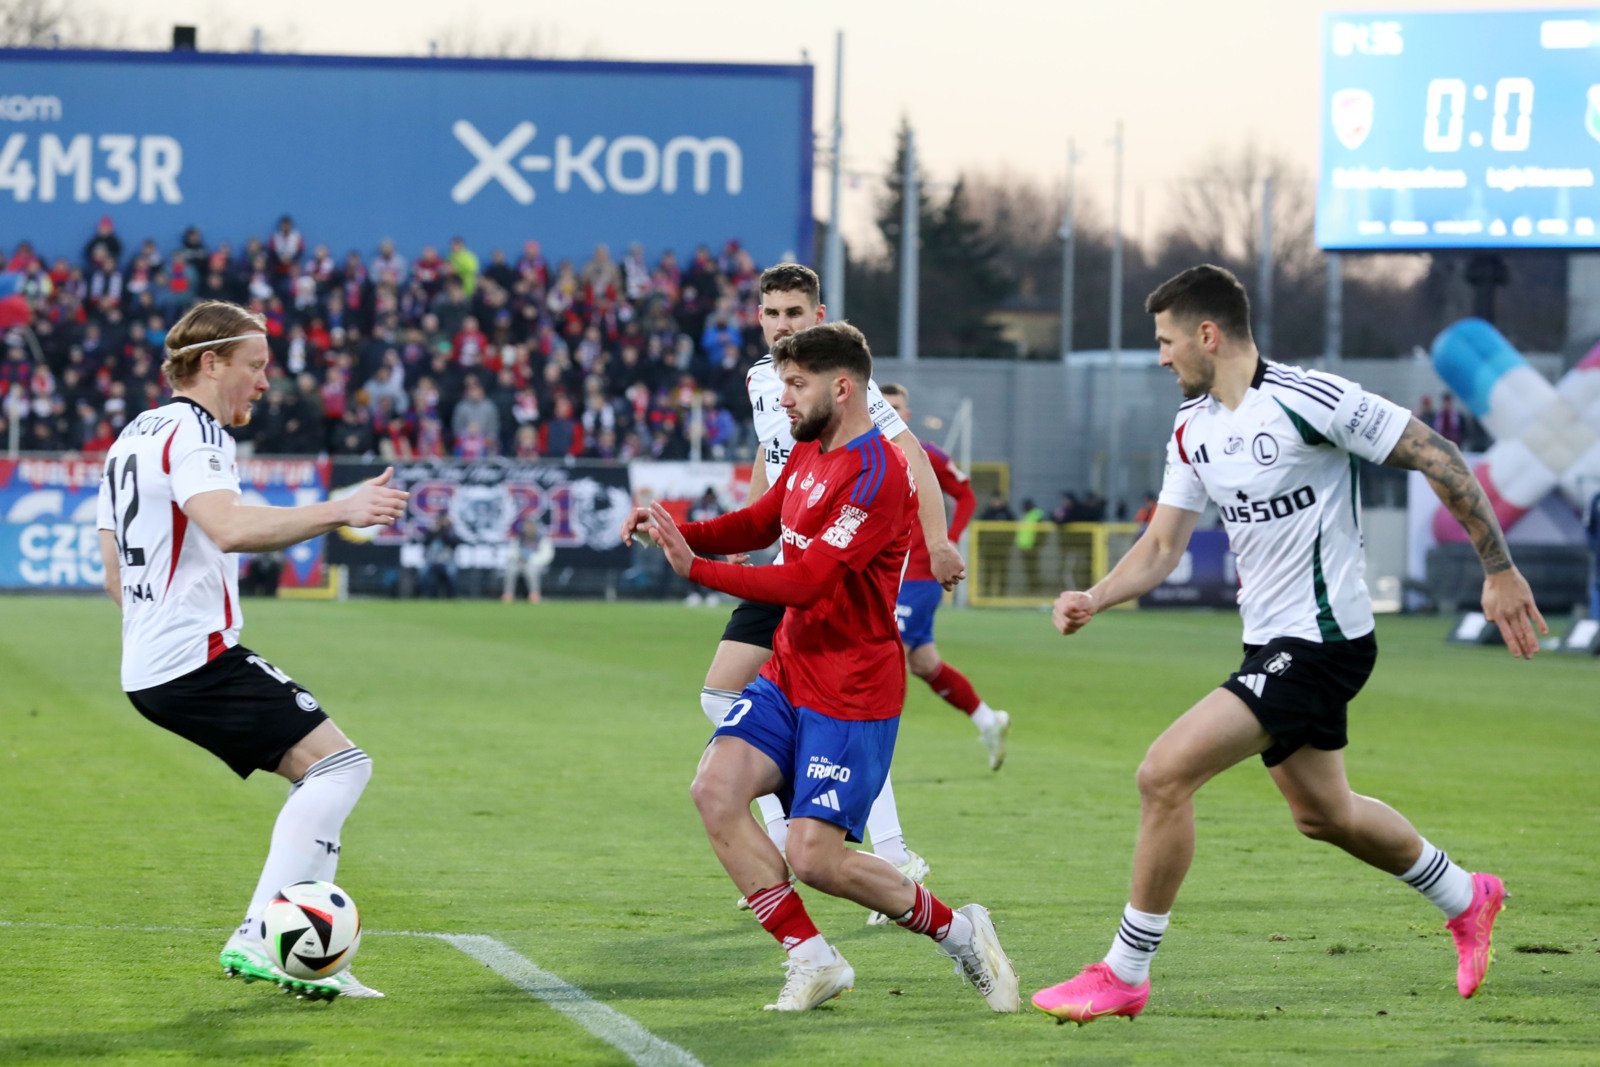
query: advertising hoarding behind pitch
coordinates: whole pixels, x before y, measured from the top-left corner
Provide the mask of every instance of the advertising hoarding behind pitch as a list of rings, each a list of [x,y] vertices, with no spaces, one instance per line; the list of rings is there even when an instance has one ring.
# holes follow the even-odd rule
[[[111,215],[125,243],[152,236],[163,250],[174,247],[185,227],[196,224],[211,243],[267,234],[281,214],[290,214],[309,243],[326,243],[337,258],[354,248],[366,256],[387,236],[408,256],[460,234],[485,263],[492,248],[503,248],[514,261],[524,239],[539,239],[547,257],[582,262],[601,241],[618,257],[629,242],[640,241],[650,256],[738,239],[762,265],[790,254],[809,261],[811,249],[812,70],[810,66],[485,60],[0,49],[0,213],[8,239],[29,238],[44,254],[76,256],[103,215]]]

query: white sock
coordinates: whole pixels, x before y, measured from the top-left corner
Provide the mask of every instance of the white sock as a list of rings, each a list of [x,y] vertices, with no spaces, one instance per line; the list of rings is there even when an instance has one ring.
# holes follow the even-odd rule
[[[986,702],[980,701],[979,706],[975,709],[970,717],[972,722],[980,731],[992,729],[996,724],[995,712]]]
[[[958,910],[952,910],[952,919],[944,938],[937,942],[940,948],[948,954],[953,955],[960,949],[971,944],[975,932],[971,920]]]
[[[761,814],[763,824],[769,837],[780,851],[784,851],[786,847],[788,824],[787,816],[778,797],[773,794],[767,794],[757,799],[756,803]]]
[[[302,880],[333,881],[337,869],[342,828],[373,773],[371,759],[359,748],[349,748],[319,760],[293,785],[276,821],[266,861],[238,934],[259,939],[261,917],[272,896],[285,886]]]
[[[789,950],[789,957],[803,961],[807,966],[818,967],[832,964],[837,957],[836,950],[819,934],[801,942]]]
[[[1441,909],[1447,919],[1452,919],[1464,912],[1471,903],[1473,895],[1473,883],[1471,874],[1449,859],[1448,855],[1426,840],[1422,839],[1422,851],[1416,863],[1406,873],[1396,876]]]
[[[882,789],[870,809],[866,824],[867,834],[876,855],[892,864],[899,865],[908,860],[890,776],[886,774]]]
[[[1125,908],[1121,925],[1105,960],[1117,977],[1130,985],[1139,985],[1148,978],[1151,961],[1162,941],[1170,919],[1170,913],[1157,915],[1138,911],[1129,903]]]
[[[740,694],[736,692],[708,687],[703,687],[700,699],[703,712],[714,726],[719,726],[725,718],[734,701],[738,699]]]

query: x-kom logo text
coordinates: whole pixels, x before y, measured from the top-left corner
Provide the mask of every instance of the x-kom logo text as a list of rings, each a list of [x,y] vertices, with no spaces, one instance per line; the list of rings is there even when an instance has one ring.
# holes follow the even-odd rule
[[[678,192],[681,170],[686,161],[691,166],[690,187],[695,195],[708,195],[712,190],[714,160],[720,160],[725,194],[738,195],[742,190],[742,153],[738,143],[727,137],[675,136],[662,145],[642,135],[623,135],[610,140],[597,134],[578,147],[572,136],[557,135],[552,154],[521,154],[536,138],[537,126],[528,120],[518,124],[496,144],[483,135],[470,121],[457,120],[451,131],[477,162],[454,186],[450,195],[457,204],[468,202],[494,180],[519,204],[531,204],[536,198],[535,188],[524,174],[552,172],[555,193],[572,190],[575,178],[597,194],[608,190],[625,195],[644,195],[658,190],[669,195]]]

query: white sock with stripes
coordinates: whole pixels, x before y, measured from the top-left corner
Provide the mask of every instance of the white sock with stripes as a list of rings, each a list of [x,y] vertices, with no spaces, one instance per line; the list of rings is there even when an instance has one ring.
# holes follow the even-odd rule
[[[238,934],[253,938],[260,937],[260,920],[273,895],[286,885],[307,880],[332,881],[337,871],[342,827],[370,779],[373,765],[369,757],[358,747],[335,752],[314,764],[292,788],[275,824],[268,856]]]
[[[1421,839],[1422,849],[1417,862],[1407,871],[1397,877],[1420,893],[1443,912],[1447,920],[1455,918],[1471,904],[1473,893],[1473,881],[1470,873],[1449,859],[1448,855],[1426,840]]]
[[[1130,903],[1126,906],[1119,931],[1105,960],[1117,977],[1130,985],[1139,985],[1148,978],[1151,962],[1164,937],[1170,918],[1170,913],[1156,915],[1136,910]]]

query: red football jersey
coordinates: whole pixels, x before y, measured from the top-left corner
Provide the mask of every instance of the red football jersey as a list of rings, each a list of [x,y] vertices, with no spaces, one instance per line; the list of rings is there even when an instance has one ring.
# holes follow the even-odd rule
[[[977,500],[968,475],[955,466],[949,455],[937,446],[924,442],[923,448],[941,490],[956,503],[947,534],[950,541],[958,540],[975,511]],[[906,580],[935,580],[928,551],[921,527],[917,526],[913,533],[905,575]]]
[[[691,547],[707,552],[733,552],[762,546],[781,536],[785,563],[756,569],[697,558],[690,575],[695,581],[740,596],[790,605],[774,637],[774,654],[760,670],[795,704],[843,720],[882,720],[900,715],[905,693],[905,660],[894,609],[906,553],[914,531],[917,497],[904,454],[875,428],[825,454],[816,442],[799,443],[790,456],[784,475],[759,501],[744,510],[681,528]],[[814,588],[805,588],[802,577],[824,570],[835,578]]]

